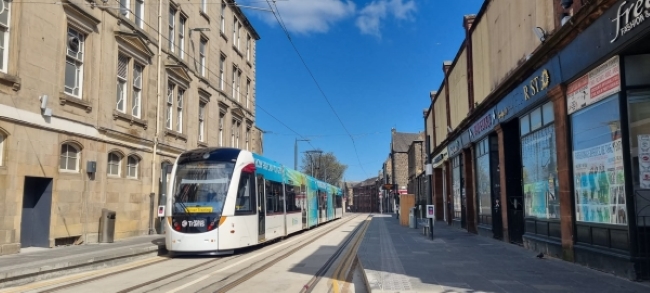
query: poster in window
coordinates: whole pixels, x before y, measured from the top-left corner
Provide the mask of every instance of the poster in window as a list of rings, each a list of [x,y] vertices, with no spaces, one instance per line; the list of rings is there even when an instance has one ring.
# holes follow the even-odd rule
[[[650,189],[650,135],[646,134],[638,135],[638,153],[640,184],[640,189]]]
[[[555,135],[554,126],[552,125],[535,132],[522,138],[522,164],[525,211],[526,216],[546,219],[559,218],[559,206],[557,172],[557,163],[555,147]]]
[[[622,148],[622,140],[619,138],[611,142],[573,152],[574,163],[576,214],[576,221],[622,225],[627,224],[627,217]]]

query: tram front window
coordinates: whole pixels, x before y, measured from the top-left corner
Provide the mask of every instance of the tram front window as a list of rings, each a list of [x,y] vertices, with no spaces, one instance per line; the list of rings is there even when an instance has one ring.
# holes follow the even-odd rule
[[[174,181],[172,216],[174,230],[189,233],[197,233],[209,231],[216,228],[222,212],[227,193],[232,177],[234,168],[234,164],[229,162],[188,162],[177,167],[176,174]]]

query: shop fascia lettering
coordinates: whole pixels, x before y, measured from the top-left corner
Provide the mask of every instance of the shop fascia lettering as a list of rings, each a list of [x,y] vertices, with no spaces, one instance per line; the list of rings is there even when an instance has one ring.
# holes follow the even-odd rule
[[[609,43],[613,43],[620,37],[631,31],[642,23],[647,19],[650,18],[650,0],[638,0],[636,1],[624,1],[619,5],[616,16],[612,20],[616,26],[616,35]]]
[[[470,129],[470,136],[474,137],[473,136],[481,134],[484,131],[489,129],[493,125],[496,120],[496,115],[497,115],[495,110],[494,110],[490,113],[486,115],[477,121]]]

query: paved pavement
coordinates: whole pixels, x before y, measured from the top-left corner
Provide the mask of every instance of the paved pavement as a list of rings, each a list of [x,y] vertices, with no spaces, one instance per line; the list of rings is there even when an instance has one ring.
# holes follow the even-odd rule
[[[9,287],[52,278],[64,275],[116,265],[139,259],[153,256],[164,253],[164,235],[147,235],[128,238],[111,243],[78,245],[50,248],[32,248],[22,249],[20,254],[0,256],[0,288]]]
[[[434,240],[429,239],[421,233],[423,229],[412,229],[400,226],[396,218],[385,215],[375,215],[366,233],[358,253],[358,257],[365,271],[368,286],[372,293],[385,292],[532,292],[650,292],[650,282],[634,282],[576,264],[557,259],[547,258],[539,259],[534,252],[519,246],[465,232],[448,226],[442,222],[437,222],[434,228]]]

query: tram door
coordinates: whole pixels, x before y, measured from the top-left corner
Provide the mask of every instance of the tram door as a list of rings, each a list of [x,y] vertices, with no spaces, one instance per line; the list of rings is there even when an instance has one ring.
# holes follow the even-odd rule
[[[262,242],[265,241],[265,229],[266,207],[266,203],[264,177],[258,174],[257,179],[257,195],[258,201],[257,199],[258,207],[257,206],[258,214],[258,221],[259,225],[258,234],[258,242]]]

